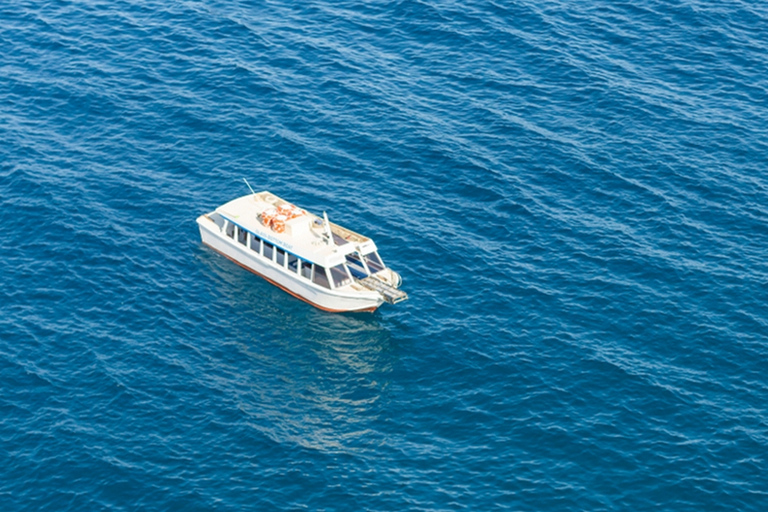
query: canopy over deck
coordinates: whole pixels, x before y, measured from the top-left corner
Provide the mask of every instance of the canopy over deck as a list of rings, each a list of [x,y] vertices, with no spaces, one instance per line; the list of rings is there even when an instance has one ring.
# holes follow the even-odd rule
[[[375,251],[376,247],[371,239],[335,224],[331,223],[332,240],[327,240],[326,232],[322,218],[299,208],[267,191],[263,191],[235,199],[217,208],[216,212],[229,221],[258,236],[294,254],[302,259],[330,267],[345,261],[345,255],[358,251],[365,254]]]

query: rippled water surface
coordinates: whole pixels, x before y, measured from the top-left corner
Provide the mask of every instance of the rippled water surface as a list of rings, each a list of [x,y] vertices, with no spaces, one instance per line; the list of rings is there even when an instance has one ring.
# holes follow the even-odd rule
[[[254,1],[10,1],[0,5],[0,392],[0,509],[5,510],[291,510],[768,511],[768,9],[763,2],[654,1]],[[247,192],[241,178],[374,238],[386,262],[401,273],[411,300],[370,314],[327,314],[295,299],[200,245],[195,217]]]

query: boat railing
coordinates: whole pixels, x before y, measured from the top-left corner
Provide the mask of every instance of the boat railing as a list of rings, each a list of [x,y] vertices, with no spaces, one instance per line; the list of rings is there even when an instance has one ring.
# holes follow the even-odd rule
[[[380,293],[386,302],[390,304],[395,304],[408,299],[408,295],[403,291],[393,287],[374,276],[370,276],[362,279],[355,279],[356,282],[369,289]]]
[[[357,243],[361,243],[365,242],[369,240],[369,238],[354,232],[346,228],[340,226],[331,222],[331,230],[334,235],[336,235],[347,242]],[[336,245],[342,245],[336,240]]]

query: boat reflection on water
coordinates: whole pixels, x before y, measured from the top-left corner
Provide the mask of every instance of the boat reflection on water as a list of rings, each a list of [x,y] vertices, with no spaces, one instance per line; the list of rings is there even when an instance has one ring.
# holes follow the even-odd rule
[[[390,375],[396,362],[397,352],[390,334],[377,314],[328,314],[297,301],[257,277],[242,271],[235,264],[207,253],[200,256],[214,285],[214,294],[223,299],[214,307],[222,330],[220,345],[237,348],[221,355],[227,373],[218,377],[220,383],[236,396],[237,407],[245,414],[248,425],[277,443],[287,443],[317,450],[335,452],[353,452],[381,442],[375,428]]]

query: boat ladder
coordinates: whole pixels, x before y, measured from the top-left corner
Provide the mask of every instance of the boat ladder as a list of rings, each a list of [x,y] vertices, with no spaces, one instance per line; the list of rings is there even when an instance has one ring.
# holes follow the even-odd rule
[[[395,304],[403,301],[407,299],[408,295],[404,292],[393,287],[373,276],[369,276],[362,279],[356,279],[357,282],[367,288],[378,292],[381,294],[385,301],[391,304]]]

